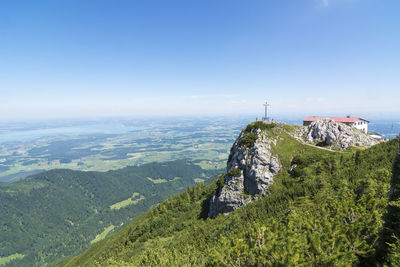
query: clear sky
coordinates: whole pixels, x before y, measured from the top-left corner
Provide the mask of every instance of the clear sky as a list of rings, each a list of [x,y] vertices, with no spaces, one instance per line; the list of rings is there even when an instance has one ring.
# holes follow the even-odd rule
[[[364,116],[400,116],[400,0],[394,0],[194,0],[144,0],[77,0],[37,1],[1,0],[0,5],[0,119],[20,118],[178,115],[263,114],[262,102],[270,101],[272,114],[291,116],[307,115],[350,114]]]

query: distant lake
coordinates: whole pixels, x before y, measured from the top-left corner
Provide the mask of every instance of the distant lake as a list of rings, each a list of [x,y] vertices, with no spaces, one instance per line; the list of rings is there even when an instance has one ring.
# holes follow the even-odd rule
[[[384,137],[394,138],[400,134],[400,122],[398,121],[383,121],[378,120],[376,121],[372,121],[370,122],[368,130],[371,131],[378,132],[384,135]]]
[[[19,130],[15,130],[11,129],[7,131],[0,132],[0,143],[11,142],[20,142],[29,141],[44,137],[57,136],[73,136],[95,134],[121,134],[130,132],[134,131],[138,131],[146,129],[148,127],[129,126],[116,122],[111,123],[92,123],[85,125],[74,125],[62,127],[47,127],[43,129],[38,129],[36,128],[31,130],[27,129]]]
[[[52,126],[42,126],[44,127],[39,129],[40,125],[31,125],[31,127],[15,127],[15,123],[8,128],[7,125],[2,125],[0,132],[0,143],[11,142],[22,142],[31,141],[42,137],[63,136],[78,136],[94,134],[122,134],[134,131],[139,131],[147,129],[149,127],[141,126],[135,126],[117,121],[110,121],[106,122],[69,123],[65,126],[59,127],[60,124]],[[386,137],[393,138],[399,135],[400,131],[400,121],[374,120],[369,125],[369,131],[373,131],[381,133]],[[303,121],[286,119],[282,120],[279,120],[287,123],[301,125]]]

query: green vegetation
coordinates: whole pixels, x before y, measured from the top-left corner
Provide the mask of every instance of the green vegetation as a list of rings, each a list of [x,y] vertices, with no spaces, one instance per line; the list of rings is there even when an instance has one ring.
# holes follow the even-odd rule
[[[140,216],[119,232],[97,243],[82,254],[63,264],[63,266],[91,266],[142,265],[146,266],[217,265],[248,266],[256,265],[269,266],[313,266],[396,265],[400,257],[400,236],[394,231],[384,234],[385,217],[389,206],[388,192],[391,178],[392,166],[398,143],[396,139],[356,153],[351,152],[341,153],[324,150],[302,144],[288,136],[277,127],[270,130],[272,134],[283,137],[273,149],[281,158],[284,169],[274,177],[275,182],[269,189],[268,195],[237,210],[226,216],[220,215],[213,219],[207,218],[209,202],[213,193],[223,185],[224,175],[210,185],[199,184],[167,200]],[[380,252],[386,236],[393,236],[386,251]]]
[[[250,132],[256,130],[256,129],[267,130],[274,128],[278,124],[274,123],[268,123],[261,121],[256,121],[256,122],[249,123],[245,129],[246,132]]]
[[[0,266],[4,265],[12,261],[17,259],[21,259],[24,258],[24,255],[16,253],[16,254],[11,255],[6,257],[0,257]]]
[[[163,183],[168,182],[168,180],[160,178],[158,179],[152,179],[151,177],[147,177],[147,179],[155,184]]]
[[[94,238],[91,242],[90,240],[90,244],[93,244],[99,241],[104,239],[113,229],[114,231],[115,226],[113,225],[111,225],[106,228],[105,228],[103,232],[97,235],[96,234],[95,240]]]
[[[242,146],[244,145],[247,148],[252,148],[257,140],[258,136],[255,130],[259,129],[263,131],[265,131],[270,130],[274,128],[279,124],[273,123],[266,123],[262,121],[251,122],[245,129],[244,132],[245,132],[245,136],[239,141],[239,145]]]
[[[284,129],[284,130],[288,132],[292,132],[296,130],[297,129],[301,128],[301,126],[288,124],[282,123],[277,123],[277,125],[278,125]]]
[[[136,192],[134,193],[133,193],[131,197],[127,199],[116,203],[110,206],[110,209],[114,209],[118,210],[122,208],[127,206],[136,204],[141,200],[145,199],[145,197],[140,195],[140,194]],[[137,197],[139,198],[136,198]]]
[[[109,226],[114,224],[116,231],[136,217],[174,194],[184,191],[187,187],[195,184],[194,179],[200,177],[205,179],[218,173],[217,170],[204,170],[199,166],[187,160],[179,160],[171,162],[153,163],[129,167],[113,171],[103,172],[85,172],[59,169],[38,174],[17,182],[0,185],[0,256],[4,262],[4,257],[18,253],[27,255],[23,258],[18,258],[7,263],[8,266],[30,266],[34,263],[39,266],[43,266],[49,263],[57,263],[88,248],[93,240],[98,240],[105,236],[110,230]],[[168,182],[156,184],[146,178],[151,177],[157,180],[162,178]]]
[[[385,217],[385,222],[380,241],[380,246],[378,250],[377,257],[381,262],[385,261],[393,266],[400,266],[400,227],[399,223],[400,217],[400,154],[398,154],[395,159],[393,166],[393,173],[391,181],[390,196],[389,200],[390,200]],[[398,140],[400,141],[399,137]],[[400,153],[400,146],[399,151]]]
[[[233,167],[229,169],[228,174],[231,177],[240,177],[241,175],[241,170],[235,167]]]
[[[200,166],[202,169],[209,170],[214,170],[218,169],[221,170],[225,168],[226,166],[226,160],[218,161],[202,160],[204,161],[197,162],[196,164]]]
[[[252,132],[247,132],[245,136],[239,141],[239,145],[242,146],[244,145],[247,148],[251,148],[253,147],[255,143],[258,138],[258,135],[256,133]]]

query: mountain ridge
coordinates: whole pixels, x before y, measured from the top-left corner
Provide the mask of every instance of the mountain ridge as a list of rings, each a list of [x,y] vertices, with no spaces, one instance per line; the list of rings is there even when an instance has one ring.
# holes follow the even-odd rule
[[[128,265],[204,265],[208,264],[237,265],[252,265],[256,264],[277,265],[332,265],[378,263],[379,240],[383,240],[382,232],[389,201],[387,193],[390,186],[393,161],[397,151],[398,139],[379,144],[366,149],[359,147],[352,149],[348,146],[345,151],[323,150],[300,141],[293,136],[297,128],[290,125],[281,124],[260,130],[277,139],[276,145],[271,146],[271,151],[279,157],[282,168],[274,177],[274,181],[267,189],[265,197],[259,196],[249,203],[225,215],[216,215],[213,219],[208,217],[211,199],[226,185],[226,173],[210,185],[198,185],[161,203],[132,222],[119,232],[98,243],[80,255],[65,262],[60,266],[76,266],[99,265],[103,266]],[[391,248],[384,258],[385,262],[391,263],[390,255],[396,250]],[[258,139],[250,136],[243,144],[254,144]],[[237,171],[231,171],[231,177],[236,175]]]

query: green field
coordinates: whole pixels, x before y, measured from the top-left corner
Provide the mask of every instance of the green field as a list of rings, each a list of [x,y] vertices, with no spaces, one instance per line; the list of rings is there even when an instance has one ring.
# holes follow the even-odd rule
[[[24,255],[16,253],[16,254],[11,255],[6,257],[0,257],[0,266],[4,265],[16,259],[20,259],[24,258]]]
[[[90,244],[93,244],[105,238],[115,227],[114,225],[111,225],[109,226],[101,233],[97,235],[96,234],[95,240],[94,238],[91,242],[90,240]]]
[[[222,169],[226,167],[226,162],[224,161],[217,161],[203,160],[195,164],[199,165],[202,169],[210,170],[217,169]]]
[[[127,199],[116,203],[110,206],[110,209],[114,209],[118,210],[122,208],[127,206],[136,204],[140,201],[144,199],[145,199],[145,197],[139,193],[135,192],[136,193],[133,193],[131,197]]]
[[[163,183],[168,182],[166,179],[158,178],[160,179],[154,179],[150,177],[147,177],[147,179],[155,184]]]

